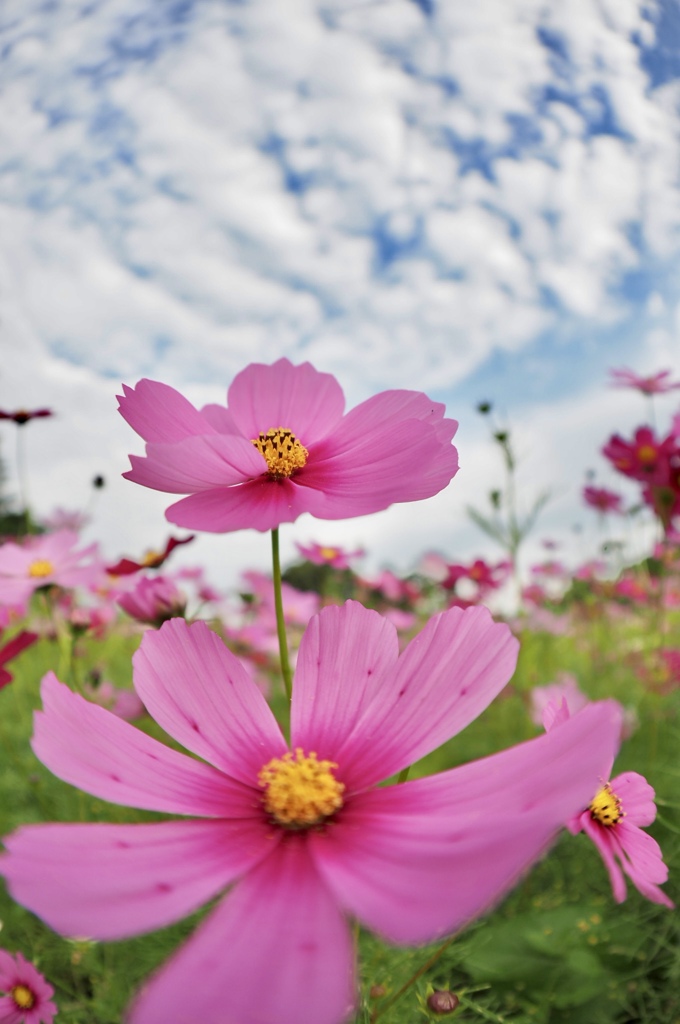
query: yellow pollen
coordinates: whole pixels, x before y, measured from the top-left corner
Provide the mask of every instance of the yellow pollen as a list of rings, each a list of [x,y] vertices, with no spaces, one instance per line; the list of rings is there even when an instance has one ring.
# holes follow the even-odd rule
[[[306,828],[319,823],[336,812],[343,804],[342,796],[345,786],[334,777],[332,770],[338,767],[336,763],[325,760],[319,761],[315,752],[305,756],[301,748],[296,748],[295,753],[288,752],[281,758],[274,758],[263,767],[258,776],[258,781],[264,792],[263,802],[265,810],[277,823],[290,828]]]
[[[641,445],[637,450],[637,454],[639,461],[645,464],[650,464],[656,462],[657,454],[655,448],[650,445]]]
[[[148,568],[157,567],[163,560],[163,554],[153,550],[148,550],[141,560],[141,565]]]
[[[32,991],[25,985],[19,984],[12,989],[10,994],[16,1005],[21,1009],[31,1009],[35,1003],[35,997]]]
[[[611,788],[608,782],[595,796],[589,807],[592,818],[604,826],[611,827],[615,825],[621,820],[624,815],[622,808],[621,801]]]
[[[36,578],[43,578],[51,575],[54,571],[53,563],[48,560],[35,560],[29,567],[29,576]]]
[[[304,467],[308,457],[308,451],[290,430],[280,427],[270,429],[265,433],[260,433],[258,438],[253,439],[251,443],[258,449],[265,459],[270,477],[274,479],[282,479],[291,477],[295,471]]]
[[[330,560],[335,559],[339,553],[338,549],[333,547],[321,547],[319,552],[321,556],[325,559]]]

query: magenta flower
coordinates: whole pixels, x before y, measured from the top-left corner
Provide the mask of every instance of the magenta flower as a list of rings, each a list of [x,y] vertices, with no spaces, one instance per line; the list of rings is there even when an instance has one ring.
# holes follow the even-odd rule
[[[62,530],[55,533],[32,538],[22,545],[9,541],[0,547],[0,602],[11,604],[25,602],[33,592],[43,586],[56,585],[66,588],[94,584],[101,572],[101,564],[96,557],[97,543],[82,549],[76,549],[79,539],[74,531]]]
[[[46,981],[42,974],[18,952],[15,957],[0,949],[0,993],[4,993],[0,998],[0,1024],[51,1024],[57,1011],[57,1007],[51,1000],[55,990]]]
[[[172,617],[184,615],[187,601],[185,596],[168,576],[157,575],[153,577],[141,577],[132,589],[120,595],[117,599],[118,605],[131,617],[142,623],[158,626]]]
[[[13,677],[9,671],[4,667],[8,662],[17,656],[24,650],[33,644],[38,638],[38,634],[28,631],[22,630],[9,641],[0,648],[0,689],[12,681]]]
[[[178,546],[186,544],[194,540],[194,534],[182,539],[170,537],[162,551],[148,550],[139,562],[127,558],[123,558],[113,565],[107,566],[106,570],[110,575],[117,576],[134,574],[144,569],[159,568],[165,563],[173,550]]]
[[[304,545],[296,542],[296,546],[302,557],[314,564],[321,565],[327,565],[340,570],[349,568],[352,561],[361,557],[365,554],[364,549],[359,549],[349,552],[338,546],[324,545],[314,542],[308,545]]]
[[[641,828],[652,824],[656,816],[655,793],[644,777],[634,772],[625,772],[606,782],[601,781],[599,787],[586,807],[567,821],[567,828],[574,835],[582,831],[593,841],[608,871],[615,900],[622,903],[626,897],[625,873],[641,894],[651,901],[672,909],[675,905],[658,886],[668,879],[668,867],[664,864],[659,844]],[[552,700],[544,710],[543,724],[549,734],[558,733],[563,726],[579,719],[583,710],[572,717],[566,700],[562,698],[561,705]],[[613,757],[603,778],[609,777],[613,763]]]
[[[637,374],[629,369],[610,369],[611,381],[612,386],[631,387],[648,396],[669,392],[680,387],[680,381],[674,382],[670,381],[671,370],[667,369],[645,377]]]
[[[606,488],[591,486],[590,485],[583,488],[583,498],[586,504],[602,513],[614,512],[619,513],[623,512],[621,495]]]
[[[36,410],[31,410],[21,409],[12,411],[0,410],[0,420],[11,420],[19,426],[23,426],[32,419],[50,417],[54,414],[49,408],[41,408]]]
[[[292,701],[290,749],[262,695],[241,664],[206,625],[176,619],[145,635],[134,660],[135,688],[150,713],[167,733],[202,760],[182,755],[75,694],[49,673],[42,682],[43,712],[37,712],[33,751],[56,775],[103,800],[198,818],[140,824],[53,824],[24,826],[6,839],[0,866],[12,895],[63,935],[111,940],[157,929],[186,915],[233,885],[189,940],[142,989],[129,1013],[129,1024],[301,1024],[338,1024],[356,1003],[350,915],[394,943],[419,944],[447,934],[488,909],[542,852],[565,820],[585,805],[614,749],[619,731],[618,711],[608,703],[591,705],[564,727],[496,755],[434,776],[384,788],[377,785],[442,744],[476,717],[502,689],[514,670],[518,645],[506,626],[494,623],[485,608],[448,611],[434,617],[399,656],[395,627],[355,602],[327,608],[312,619],[300,646]]]
[[[415,391],[389,391],[376,395],[344,415],[344,394],[333,376],[316,371],[309,363],[294,367],[285,357],[272,365],[252,364],[236,376],[228,391],[228,408],[211,404],[199,411],[175,390],[161,383],[142,379],[134,389],[124,386],[119,411],[146,442],[146,457],[130,456],[132,468],[124,477],[156,490],[189,495],[167,509],[166,518],[178,525],[211,532],[226,532],[246,528],[268,531],[307,512],[322,519],[344,519],[383,510],[394,502],[415,501],[442,491],[458,470],[457,450],[450,444],[458,424],[444,417],[444,406]]]
[[[571,715],[573,715],[589,704],[589,698],[580,690],[576,678],[568,672],[562,672],[554,682],[541,687],[534,687],[530,694],[530,714],[532,722],[537,725],[544,724],[543,717],[549,705],[553,704],[559,707],[564,699]]]

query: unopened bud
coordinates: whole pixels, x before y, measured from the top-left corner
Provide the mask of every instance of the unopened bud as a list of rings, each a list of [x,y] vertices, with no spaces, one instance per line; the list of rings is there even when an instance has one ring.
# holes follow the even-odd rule
[[[435,990],[430,995],[427,1000],[428,1009],[434,1013],[442,1015],[452,1013],[459,1005],[460,1001],[457,995],[448,990]]]
[[[477,410],[480,414],[485,415],[491,412],[492,406],[490,402],[486,401],[478,402]]]
[[[102,489],[105,485],[105,479],[102,475],[98,475],[93,478],[92,485],[95,489]]]
[[[369,997],[372,999],[379,999],[385,996],[387,992],[386,986],[380,984],[372,985],[369,991]]]

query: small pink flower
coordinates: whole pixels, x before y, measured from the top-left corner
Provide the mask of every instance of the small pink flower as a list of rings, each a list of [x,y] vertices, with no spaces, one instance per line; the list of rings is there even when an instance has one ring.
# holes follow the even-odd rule
[[[364,549],[358,549],[350,552],[336,546],[324,545],[314,542],[309,545],[305,545],[295,542],[299,552],[306,560],[318,565],[329,565],[337,569],[348,569],[352,561],[361,557],[365,554]]]
[[[24,826],[7,838],[0,866],[13,897],[62,934],[111,940],[161,928],[221,896],[193,936],[141,990],[128,1015],[129,1024],[302,1024],[338,1024],[351,1013],[356,997],[353,942],[348,919],[354,918],[396,944],[419,944],[441,938],[487,910],[544,850],[564,821],[583,807],[614,750],[619,729],[618,710],[609,703],[591,705],[560,729],[492,756],[436,775],[386,787],[378,785],[444,743],[480,714],[513,674],[518,646],[506,626],[494,623],[485,608],[436,615],[399,656],[396,629],[376,613],[352,601],[313,617],[299,649],[291,711],[290,749],[265,700],[242,665],[204,623],[175,619],[146,634],[134,659],[135,687],[150,713],[168,734],[198,757],[187,757],[81,698],[48,673],[42,683],[43,711],[37,713],[33,749],[53,773],[100,799],[185,816],[179,819],[140,824],[53,824]]]
[[[100,682],[87,684],[84,687],[85,696],[95,703],[109,710],[118,717],[127,721],[134,721],[145,713],[144,705],[134,690],[115,687],[112,682],[105,680]]]
[[[129,575],[145,569],[158,568],[164,564],[175,547],[194,541],[194,535],[182,539],[170,537],[161,551],[151,550],[147,551],[140,561],[136,561],[126,558],[121,559],[113,565],[107,567],[106,571],[111,575],[116,576]]]
[[[126,613],[139,622],[156,626],[175,616],[183,616],[186,608],[186,598],[169,577],[161,575],[151,577],[144,577],[138,580],[134,588],[118,597],[117,603]]]
[[[610,370],[613,386],[633,388],[648,396],[664,393],[680,388],[680,381],[676,382],[669,381],[671,370],[667,369],[648,376],[641,376],[630,370],[624,368]]]
[[[456,421],[444,418],[444,406],[415,391],[389,391],[376,395],[344,415],[344,394],[333,376],[316,371],[308,362],[297,367],[284,358],[271,365],[252,364],[236,376],[228,391],[228,408],[211,404],[199,411],[175,390],[159,382],[141,380],[134,389],[124,386],[119,411],[146,443],[146,457],[130,456],[132,468],[124,477],[156,490],[189,495],[167,508],[166,518],[180,526],[212,532],[226,532],[247,528],[266,531],[297,519],[304,511],[323,519],[342,519],[380,511],[395,502],[414,501],[434,495],[448,484],[458,469],[457,453],[451,442],[457,427]]]
[[[636,431],[632,441],[628,442],[619,435],[613,435],[601,451],[612,463],[615,468],[624,475],[642,482],[662,486],[668,483],[672,457],[676,451],[675,439],[670,435],[662,440],[658,439],[650,427],[640,427]]]
[[[32,419],[50,417],[54,414],[49,408],[41,408],[34,410],[19,409],[14,411],[0,410],[0,420],[11,420],[19,426],[23,426]]]
[[[533,688],[530,695],[531,713],[531,718],[534,723],[539,726],[544,724],[543,716],[549,705],[554,703],[559,707],[564,699],[565,700],[570,713],[574,714],[590,703],[589,699],[580,689],[574,676],[566,672],[561,672],[555,682],[545,686]]]
[[[51,1024],[57,1012],[57,1007],[51,1000],[55,990],[46,981],[42,974],[18,952],[14,957],[4,950],[0,950],[0,993],[4,993],[0,998],[0,1024]]]
[[[76,510],[67,510],[57,506],[50,515],[42,520],[43,525],[51,531],[66,529],[77,532],[83,529],[89,522],[89,517],[86,513]]]
[[[94,583],[100,575],[101,563],[97,555],[98,547],[96,543],[81,549],[76,549],[79,539],[74,531],[62,530],[55,533],[33,538],[21,545],[9,541],[0,547],[0,603],[21,603],[26,601],[34,591],[44,586],[55,585],[68,589],[79,586],[86,587]]]
[[[615,512],[619,513],[623,512],[621,495],[604,488],[592,486],[585,486],[583,489],[583,498],[586,504],[596,509],[601,513]]]
[[[592,840],[601,856],[608,871],[615,900],[622,903],[626,897],[625,873],[641,894],[651,901],[672,909],[675,905],[658,886],[668,879],[668,867],[664,864],[659,844],[641,827],[651,825],[656,816],[653,789],[642,776],[634,772],[626,772],[601,784],[587,807],[569,819],[565,825],[574,836],[582,830]],[[549,733],[559,732],[565,724],[578,719],[583,711],[572,717],[566,700],[562,698],[561,703],[552,700],[544,711],[543,724]],[[608,771],[603,774],[605,778],[609,775],[613,764],[613,757]]]

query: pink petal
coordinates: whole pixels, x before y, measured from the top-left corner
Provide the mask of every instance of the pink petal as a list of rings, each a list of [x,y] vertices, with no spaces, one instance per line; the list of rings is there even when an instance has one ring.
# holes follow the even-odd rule
[[[253,477],[260,476],[266,467],[263,457],[250,442],[238,436],[214,435],[188,437],[176,442],[161,444],[150,443],[146,445],[147,458],[131,455],[130,461],[133,468],[122,476],[150,488],[171,493],[189,493],[203,489],[240,484]]]
[[[66,936],[104,940],[117,939],[162,927],[193,912],[275,849],[276,839],[261,818],[257,821],[182,821],[145,824],[48,824],[22,827],[4,840],[8,852],[0,858],[0,869],[5,876],[13,898],[43,919],[53,929]]]
[[[219,433],[232,435],[240,433],[234,422],[233,417],[226,407],[216,404],[207,404],[201,408],[200,412],[202,417],[209,422],[214,429]]]
[[[515,668],[518,644],[506,625],[494,623],[487,609],[479,607],[463,611],[457,607],[434,616],[391,668],[383,651],[377,650],[373,658],[385,659],[387,666],[372,682],[370,689],[364,689],[360,716],[350,707],[354,727],[333,750],[333,758],[339,765],[339,774],[349,789],[364,788],[405,768],[453,736],[480,714],[507,683]],[[361,619],[371,616],[370,611],[348,605],[334,612],[338,618],[338,628],[328,633],[328,645],[324,655],[328,664],[340,658],[342,648],[352,644],[351,631]],[[342,689],[333,699],[337,705],[350,705],[352,689]],[[325,679],[316,686],[314,699],[324,705],[327,689]]]
[[[590,800],[603,764],[618,740],[621,719],[611,703],[593,705],[553,732],[491,757],[435,776],[365,793],[351,798],[340,812],[336,823],[308,838],[317,865],[343,908],[392,941],[409,944],[429,941],[458,928],[485,911],[509,889],[552,840],[566,818]]]
[[[146,441],[157,443],[175,442],[193,435],[214,434],[214,428],[189,401],[173,388],[165,384],[147,379],[141,379],[133,389],[123,384],[123,396],[119,396],[119,411],[132,428]]]
[[[253,440],[261,432],[281,427],[291,430],[305,447],[327,435],[340,420],[344,409],[344,396],[339,384],[332,375],[318,372],[308,362],[295,367],[286,357],[271,365],[251,364],[235,377],[228,391],[228,408],[238,429],[246,439]]]
[[[622,871],[615,857],[615,852],[618,852],[609,829],[600,825],[597,821],[593,820],[589,811],[585,811],[580,817],[580,822],[583,830],[593,842],[601,856],[609,875],[614,897],[617,902],[623,902],[626,897],[626,887]]]
[[[612,830],[616,833],[614,838],[621,850],[619,857],[626,873],[636,887],[646,898],[672,909],[675,905],[659,887],[659,883],[667,882],[668,868],[664,863],[659,845],[651,835],[624,819]]]
[[[644,777],[635,772],[625,772],[611,779],[610,785],[612,790],[621,801],[623,810],[628,824],[638,826],[649,826],[656,818],[656,807],[654,801],[655,794],[654,790]]]
[[[52,672],[43,678],[41,692],[44,710],[35,713],[35,729],[32,746],[37,757],[59,778],[93,795],[113,803],[164,812],[214,817],[229,815],[247,817],[259,815],[257,796],[251,788],[245,787],[212,768],[162,744],[105,709],[80,697],[58,681]]]
[[[355,1000],[352,950],[348,927],[310,861],[304,837],[289,836],[283,841],[272,855],[256,867],[216,909],[178,953],[147,983],[134,1003],[129,1016],[130,1024],[312,1024],[339,1024],[350,1014]]]
[[[188,625],[184,620],[176,618],[167,622],[157,631],[147,631],[133,659],[135,689],[152,716],[179,743],[241,782],[256,788],[258,771],[273,757],[282,756],[288,748],[278,725],[263,696],[241,663],[203,621]]]
[[[328,437],[317,445],[310,447],[310,459],[299,475],[300,483],[316,492],[309,500],[312,514],[324,518],[341,518],[380,510],[395,502],[412,501],[432,496],[448,485],[458,468],[457,450],[447,441],[442,443],[434,426],[419,419],[401,419],[394,422],[375,421],[371,415],[362,434],[355,431],[345,435],[345,421]]]
[[[191,495],[171,505],[166,511],[166,518],[177,525],[208,532],[226,532],[250,528],[265,532],[277,527],[283,523],[295,521],[303,512],[309,511],[309,494],[314,493],[288,480],[274,481],[264,475],[256,480],[234,487],[212,489]]]

